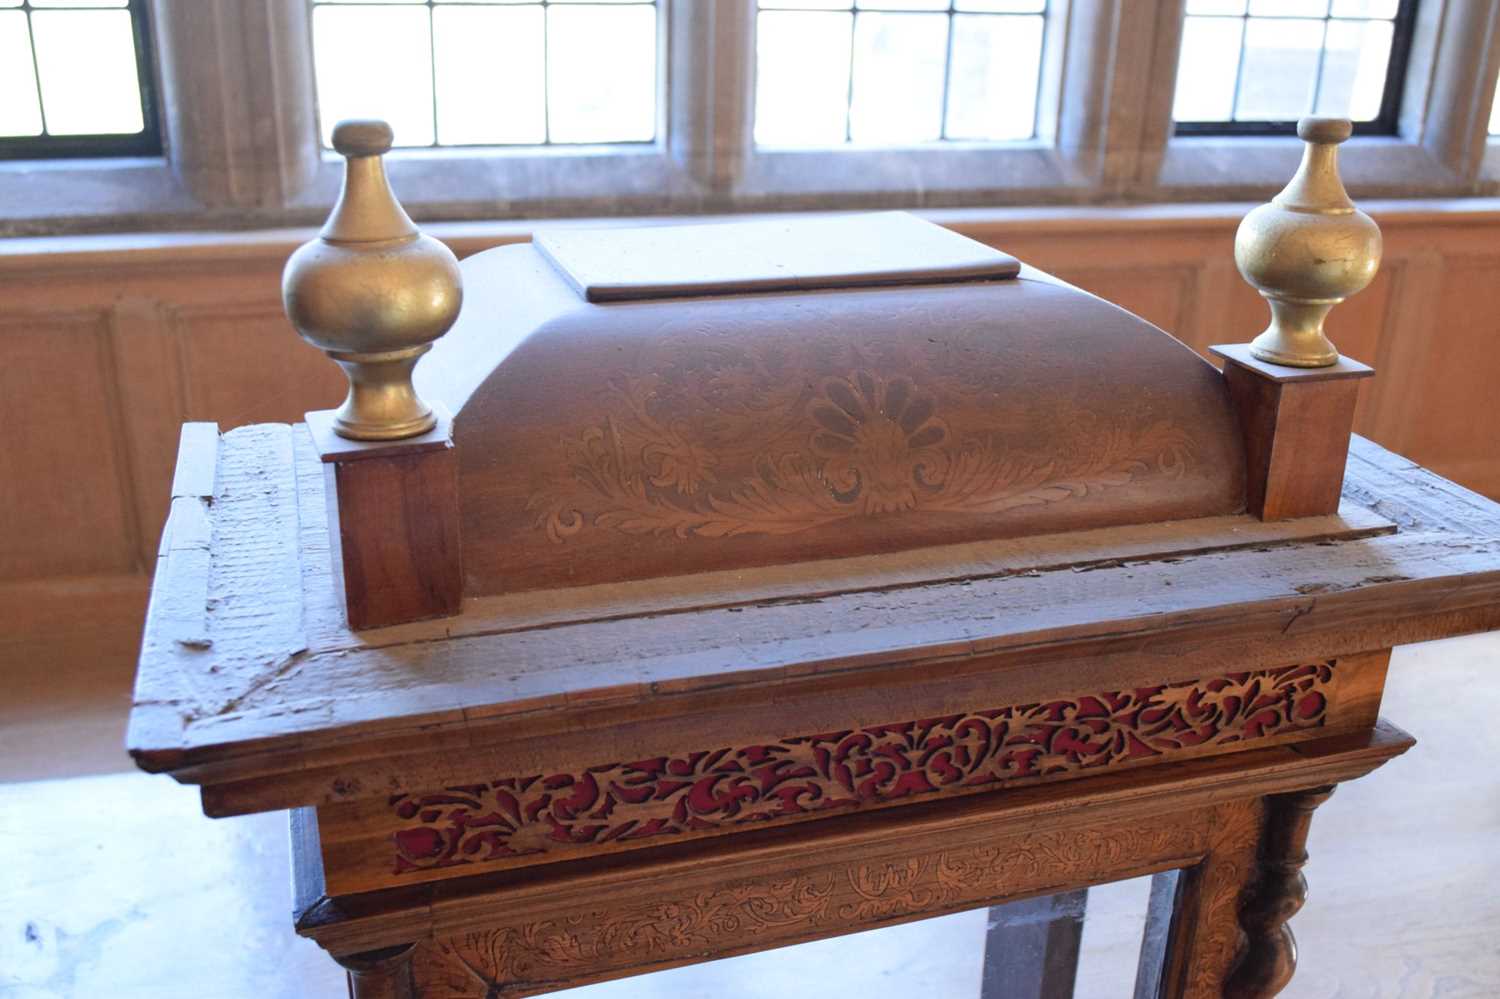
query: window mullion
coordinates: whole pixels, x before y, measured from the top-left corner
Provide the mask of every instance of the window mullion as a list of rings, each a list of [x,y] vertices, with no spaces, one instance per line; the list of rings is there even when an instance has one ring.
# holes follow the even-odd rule
[[[1418,24],[1416,31],[1436,31],[1438,40],[1431,52],[1430,62],[1414,60],[1408,71],[1408,97],[1417,94],[1423,98],[1419,107],[1402,107],[1403,128],[1417,127],[1421,145],[1460,182],[1471,185],[1478,178],[1487,145],[1489,116],[1500,67],[1500,9],[1489,3],[1450,2],[1429,13],[1430,21]],[[1430,74],[1430,85],[1424,88],[1414,85],[1419,74]],[[1420,113],[1419,124],[1410,119]]]
[[[263,0],[257,3],[155,0],[153,8],[161,66],[162,108],[169,160],[176,175],[198,203],[212,209],[274,209],[289,205],[316,177],[321,158],[315,126],[316,112],[312,82],[308,15],[305,0]]]
[[[1114,178],[1113,193],[1121,198],[1152,199],[1165,152],[1174,130],[1173,107],[1187,0],[1156,0],[1148,39],[1143,40],[1135,55],[1142,60],[1139,71],[1141,82],[1135,98],[1138,116],[1132,136],[1118,136],[1116,141],[1133,145],[1134,153]]]
[[[1092,183],[1099,197],[1114,197],[1137,175],[1139,155],[1166,141],[1157,135],[1154,126],[1162,102],[1159,78],[1164,26],[1180,23],[1183,0],[1072,0],[1067,19],[1067,46],[1057,131],[1057,149]],[[1164,105],[1170,109],[1170,92]]]
[[[735,188],[750,150],[753,97],[755,0],[716,0],[712,3],[678,0],[669,4],[668,89],[668,146],[673,157],[709,195],[723,195]]]

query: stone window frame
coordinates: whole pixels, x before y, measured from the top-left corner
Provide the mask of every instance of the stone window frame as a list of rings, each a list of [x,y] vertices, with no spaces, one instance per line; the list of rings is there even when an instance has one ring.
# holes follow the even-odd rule
[[[663,125],[656,144],[543,149],[446,148],[396,151],[387,158],[394,188],[418,220],[462,220],[825,209],[982,207],[1260,199],[1277,189],[1295,169],[1302,145],[1294,137],[1174,137],[1171,112],[1185,0],[1053,0],[1050,7],[1036,139],[1016,143],[938,145],[897,149],[757,150],[752,142],[755,0],[662,1]],[[298,226],[319,222],[336,196],[341,166],[318,142],[307,0],[151,0],[165,155],[161,158],[0,162],[0,235]],[[1487,124],[1500,66],[1500,10],[1485,0],[1420,0],[1397,135],[1353,138],[1343,166],[1355,197],[1446,197],[1500,193],[1500,143],[1489,141]]]

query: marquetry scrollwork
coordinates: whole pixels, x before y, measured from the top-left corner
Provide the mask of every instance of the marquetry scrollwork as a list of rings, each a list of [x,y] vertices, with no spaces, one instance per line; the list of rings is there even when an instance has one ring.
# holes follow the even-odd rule
[[[1193,458],[1192,436],[1167,421],[1140,425],[1099,422],[1066,462],[1054,454],[1024,454],[1000,445],[992,434],[971,428],[960,432],[944,418],[937,401],[906,376],[889,378],[861,369],[820,381],[814,391],[786,401],[784,412],[745,422],[751,435],[730,444],[714,437],[712,420],[702,425],[661,415],[662,378],[619,378],[609,386],[618,404],[610,417],[561,442],[563,462],[572,475],[531,500],[537,525],[559,544],[589,525],[630,534],[709,538],[793,534],[843,520],[904,512],[986,515],[1080,498],[1127,484],[1146,474],[1180,477]],[[725,474],[726,461],[751,473]],[[711,383],[702,398],[717,400]]]
[[[1193,961],[1188,970],[1184,999],[1222,999],[1227,978],[1245,950],[1246,938],[1240,923],[1241,902],[1247,885],[1254,879],[1257,869],[1257,852],[1264,811],[1261,799],[1249,799],[1227,803],[1218,809],[1208,855],[1189,876],[1199,879],[1195,893],[1198,898],[1194,911],[1180,912],[1178,917],[1191,924]]]
[[[400,793],[389,798],[395,875],[514,860],[528,855],[603,849],[663,836],[711,833],[741,824],[791,821],[839,810],[881,805],[924,796],[966,793],[1318,729],[1324,722],[1336,671],[1335,662],[1322,662],[1135,689],[1096,692],[1073,697],[835,732],[801,735],[773,742],[604,764],[570,772],[504,777],[489,783],[451,787],[428,793]]]
[[[1001,838],[985,845],[918,853],[895,860],[833,864],[681,894],[666,888],[653,897],[597,908],[567,918],[517,922],[482,931],[455,934],[419,946],[413,972],[422,995],[431,999],[485,999],[561,987],[612,971],[639,970],[685,958],[702,959],[753,943],[762,947],[855,930],[899,918],[956,911],[1047,886],[1080,883],[1128,863],[1168,858],[1189,858],[1203,849],[1207,825],[1197,815],[1184,815],[1181,820],[1065,829]]]

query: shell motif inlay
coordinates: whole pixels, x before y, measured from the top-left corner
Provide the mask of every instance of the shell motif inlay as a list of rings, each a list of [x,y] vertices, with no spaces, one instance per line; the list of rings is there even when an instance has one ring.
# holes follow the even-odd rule
[[[1166,420],[1132,427],[1100,421],[1074,457],[1016,453],[981,431],[956,432],[940,411],[937,401],[912,379],[856,369],[845,376],[821,379],[813,391],[794,398],[781,392],[782,410],[768,408],[751,423],[760,430],[734,446],[752,473],[727,477],[721,453],[707,440],[712,428],[658,415],[660,379],[619,377],[610,386],[618,405],[613,415],[559,443],[572,482],[531,498],[536,525],[558,544],[589,526],[638,535],[715,538],[755,535],[788,535],[848,519],[915,512],[990,516],[1017,508],[1059,503],[1127,485],[1147,473],[1179,478],[1193,458],[1192,436]]]

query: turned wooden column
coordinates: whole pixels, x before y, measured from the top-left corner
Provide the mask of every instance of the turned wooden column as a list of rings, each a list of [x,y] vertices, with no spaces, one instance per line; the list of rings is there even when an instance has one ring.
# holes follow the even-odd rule
[[[1331,796],[1335,787],[1331,785],[1269,797],[1259,861],[1260,877],[1240,913],[1240,922],[1248,938],[1245,951],[1224,989],[1225,999],[1268,999],[1280,993],[1294,974],[1297,958],[1296,943],[1288,922],[1306,902],[1307,883],[1301,871],[1308,858],[1305,845],[1314,810]]]
[[[415,999],[416,991],[411,968],[411,957],[414,944],[406,944],[348,955],[334,955],[334,959],[348,972],[349,989],[352,999]]]

